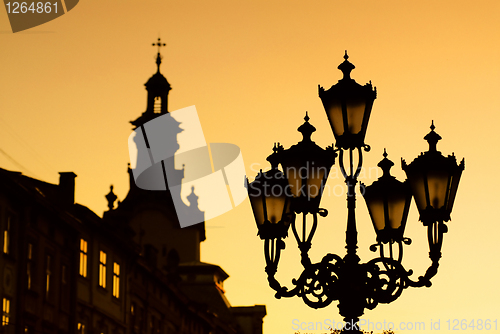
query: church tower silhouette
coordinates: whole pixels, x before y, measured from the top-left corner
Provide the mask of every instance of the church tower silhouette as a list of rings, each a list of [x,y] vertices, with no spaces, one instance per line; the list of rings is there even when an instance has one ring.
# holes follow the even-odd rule
[[[159,191],[145,190],[137,187],[132,170],[129,165],[128,171],[129,175],[130,189],[125,199],[114,208],[114,197],[113,190],[107,195],[109,211],[104,214],[104,219],[127,221],[126,225],[134,231],[134,240],[141,248],[141,253],[147,257],[151,257],[153,262],[158,263],[159,268],[166,268],[170,266],[169,259],[178,257],[178,261],[183,262],[200,261],[200,243],[206,239],[205,234],[204,213],[199,210],[194,188],[186,200],[190,203],[179,208],[179,204],[175,207],[173,197],[174,195],[177,203],[184,203],[180,199],[180,189],[175,193],[170,192],[165,176],[161,178],[157,189],[168,189]],[[165,45],[159,38],[157,43],[152,44],[159,47],[156,59],[157,71],[145,84],[147,92],[147,108],[138,118],[130,122],[134,126],[134,130],[140,129],[144,133],[144,124],[151,121],[160,116],[169,116],[168,108],[168,97],[171,87],[167,80],[159,70],[163,59],[159,49]],[[184,176],[184,169],[175,170],[175,160],[171,158],[162,161],[151,168],[156,170],[156,175],[169,175],[169,183],[180,184]],[[172,124],[167,128],[161,130],[166,134],[171,157],[179,149],[177,135],[182,132],[181,124],[172,118],[167,124]],[[186,228],[180,228],[178,215],[188,215],[203,222]],[[149,152],[139,150],[137,159],[149,160],[149,157],[142,157]],[[112,204],[108,201],[113,200]]]

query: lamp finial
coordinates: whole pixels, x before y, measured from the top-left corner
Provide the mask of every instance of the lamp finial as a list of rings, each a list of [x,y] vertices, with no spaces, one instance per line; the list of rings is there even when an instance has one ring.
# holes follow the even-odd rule
[[[385,148],[384,147],[383,159],[379,162],[377,166],[381,168],[383,171],[383,177],[386,176],[390,176],[390,170],[393,165],[394,167],[394,163],[391,160],[387,159],[388,154],[387,153]]]
[[[431,131],[423,138],[429,143],[429,152],[437,152],[437,142],[442,139],[442,137],[434,131],[435,127],[435,126],[432,119],[432,122],[430,127]]]
[[[339,69],[343,72],[344,76],[342,80],[351,79],[350,77],[350,73],[355,67],[353,64],[348,61],[349,55],[348,57],[347,50],[345,50],[344,61],[338,66],[338,70]]]
[[[313,125],[309,123],[309,117],[307,112],[306,110],[306,115],[304,118],[305,121],[297,130],[302,133],[303,137],[303,141],[311,141],[311,137],[312,133],[316,131],[316,129]]]

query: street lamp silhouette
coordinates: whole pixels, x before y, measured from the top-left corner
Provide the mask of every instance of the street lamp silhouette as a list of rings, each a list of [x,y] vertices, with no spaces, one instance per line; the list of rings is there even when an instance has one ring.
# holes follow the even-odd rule
[[[357,232],[355,215],[356,187],[363,162],[363,151],[367,152],[371,149],[364,141],[370,115],[376,92],[371,83],[361,86],[350,77],[350,72],[356,67],[348,61],[347,50],[343,62],[338,68],[343,72],[343,78],[328,90],[319,87],[319,93],[329,120],[336,142],[336,148],[330,147],[323,149],[310,139],[315,130],[306,112],[305,121],[297,130],[303,134],[303,140],[287,149],[278,143],[267,160],[271,163],[271,170],[258,174],[254,181],[247,185],[251,204],[259,232],[260,238],[264,240],[266,268],[269,284],[276,292],[276,298],[299,296],[311,308],[324,308],[337,299],[340,314],[344,317],[345,324],[343,332],[360,333],[358,322],[365,309],[373,309],[380,303],[390,303],[397,299],[405,288],[431,286],[431,278],[436,275],[440,257],[443,235],[447,230],[445,222],[449,221],[461,174],[464,169],[464,159],[458,165],[454,155],[444,157],[437,149],[437,143],[441,138],[435,131],[432,123],[431,132],[423,138],[429,142],[429,150],[419,156],[409,165],[402,159],[402,167],[408,177],[404,183],[399,181],[389,173],[393,164],[384,148],[383,158],[378,165],[383,171],[383,175],[370,186],[360,185],[377,237],[370,249],[379,256],[363,264],[357,254]],[[329,211],[319,207],[323,190],[330,170],[337,157],[340,170],[344,176],[347,187],[347,203],[346,254],[343,258],[334,254],[326,254],[319,263],[312,263],[308,255],[312,240],[318,224],[318,215],[325,218]],[[410,278],[413,272],[402,267],[403,246],[411,244],[411,239],[403,236],[412,196],[414,197],[423,225],[428,229],[429,255],[432,263],[425,273],[416,280]],[[301,263],[304,268],[299,278],[292,280],[293,288],[284,287],[275,278],[281,252],[285,247],[285,242],[290,226],[301,253]],[[296,220],[296,214],[302,214],[302,224]]]

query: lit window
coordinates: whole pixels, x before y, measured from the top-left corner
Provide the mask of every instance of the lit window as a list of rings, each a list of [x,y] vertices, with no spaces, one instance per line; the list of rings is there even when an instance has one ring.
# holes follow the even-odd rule
[[[99,273],[99,285],[104,288],[106,287],[106,254],[105,252],[101,250],[100,253]]]
[[[131,303],[131,308],[130,312],[131,316],[131,322],[132,332],[137,332],[136,328],[136,321],[137,323],[136,316],[136,307],[134,302]]]
[[[49,255],[47,255],[46,268],[46,294],[47,298],[49,297],[51,290],[50,288],[52,283],[51,280],[52,271],[51,270],[51,256]]]
[[[120,272],[120,266],[119,264],[115,262],[113,268],[113,295],[114,297],[119,298],[119,290]]]
[[[80,334],[85,334],[85,325],[82,323],[78,323],[77,328],[77,333]]]
[[[30,243],[28,243],[27,258],[27,288],[30,289],[31,289],[32,285],[32,279],[33,265],[32,260],[33,262],[33,245]]]
[[[85,239],[80,239],[80,265],[79,274],[84,277],[87,277],[87,241],[83,240]]]
[[[3,237],[3,251],[5,254],[9,254],[10,252],[10,236],[11,220],[11,216],[9,216],[8,215],[7,220],[4,230]]]
[[[3,310],[2,322],[2,326],[5,326],[9,324],[10,314],[10,300],[6,298],[3,298],[3,306],[2,310]]]

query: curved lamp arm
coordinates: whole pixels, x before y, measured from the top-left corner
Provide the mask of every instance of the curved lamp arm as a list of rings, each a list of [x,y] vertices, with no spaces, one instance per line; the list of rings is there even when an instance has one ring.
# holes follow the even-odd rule
[[[282,287],[275,277],[280,256],[281,250],[285,248],[285,244],[283,240],[279,239],[265,239],[265,250],[266,268],[265,270],[268,276],[268,280],[270,287],[277,291],[276,298],[287,297],[291,297],[299,294],[300,286],[298,282],[302,282],[305,271],[300,275],[299,279],[293,279],[292,283],[297,286],[293,289],[289,291],[287,287]],[[299,248],[301,252],[301,264],[307,269],[312,265],[308,253],[311,246],[311,242],[317,227],[317,213],[313,213],[313,224],[308,235],[306,232],[307,226],[307,215],[303,213],[302,237],[299,236],[296,225],[296,220],[292,224],[292,230],[297,242]],[[321,216],[326,216],[328,212],[324,209],[319,209],[318,212]]]
[[[414,287],[420,287],[424,286],[429,287],[433,284],[429,280],[436,275],[439,265],[439,261],[441,257],[441,251],[444,233],[447,233],[448,227],[441,221],[435,221],[427,226],[428,230],[429,257],[433,263],[429,266],[424,275],[419,277],[417,282],[408,279],[408,285]]]

